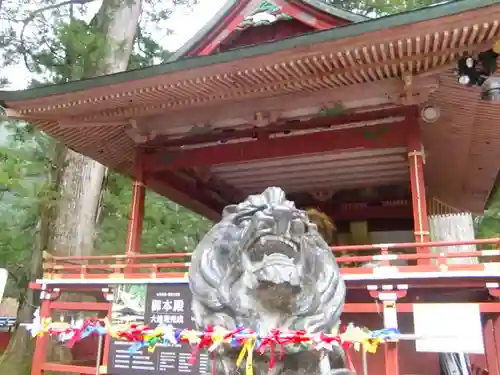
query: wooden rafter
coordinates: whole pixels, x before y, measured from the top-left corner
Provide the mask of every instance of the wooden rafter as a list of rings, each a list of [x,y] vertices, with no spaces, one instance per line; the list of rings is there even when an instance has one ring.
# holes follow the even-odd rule
[[[403,87],[400,79],[390,79],[379,82],[373,82],[343,87],[342,90],[334,89],[327,89],[305,95],[301,93],[290,93],[285,95],[270,97],[255,98],[244,103],[235,103],[229,102],[205,107],[203,111],[169,111],[167,119],[163,114],[166,110],[156,111],[148,114],[148,108],[134,110],[126,107],[116,110],[63,118],[59,120],[59,125],[63,128],[72,128],[106,126],[116,126],[120,118],[129,118],[136,115],[137,128],[147,132],[153,132],[157,135],[163,134],[166,130],[191,124],[202,124],[208,122],[212,123],[242,118],[242,122],[249,121],[258,111],[266,113],[275,112],[282,113],[301,108],[312,108],[317,111],[322,108],[332,107],[338,101],[345,105],[366,102],[385,104],[391,104],[387,96],[403,93]],[[421,77],[415,76],[412,82],[415,89],[427,90],[436,87],[439,81],[434,77]],[[130,120],[124,120],[127,124]]]

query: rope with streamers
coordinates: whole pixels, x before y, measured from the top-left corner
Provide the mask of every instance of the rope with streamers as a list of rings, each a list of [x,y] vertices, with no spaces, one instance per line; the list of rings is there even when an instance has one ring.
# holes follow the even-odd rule
[[[40,337],[46,334],[57,337],[60,342],[65,342],[68,347],[73,347],[75,343],[92,335],[109,336],[117,340],[131,342],[129,350],[132,354],[146,348],[150,352],[154,352],[157,346],[163,344],[178,344],[187,343],[193,347],[190,359],[192,365],[201,351],[206,350],[214,355],[216,351],[221,345],[225,345],[240,349],[236,364],[239,368],[244,363],[246,375],[253,375],[253,360],[256,353],[262,355],[269,351],[270,356],[269,365],[269,371],[274,368],[276,361],[276,351],[278,347],[278,359],[283,360],[286,346],[291,346],[296,349],[307,350],[330,351],[336,346],[340,346],[345,350],[352,348],[357,351],[362,349],[368,353],[375,353],[380,345],[385,342],[397,340],[400,333],[397,329],[387,329],[372,331],[349,324],[340,334],[315,333],[309,333],[303,330],[298,331],[273,329],[268,333],[258,333],[252,330],[239,327],[233,330],[228,330],[222,327],[208,327],[203,331],[179,328],[175,328],[170,325],[163,325],[156,328],[150,328],[146,325],[130,324],[112,326],[108,319],[89,319],[74,325],[61,322],[54,322],[49,318],[41,319],[36,316],[34,322],[25,326],[33,337]]]

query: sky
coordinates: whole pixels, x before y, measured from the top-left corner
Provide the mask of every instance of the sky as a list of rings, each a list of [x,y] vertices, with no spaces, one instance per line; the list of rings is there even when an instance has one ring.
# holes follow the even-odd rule
[[[190,10],[181,8],[175,11],[172,16],[167,22],[168,28],[174,31],[172,35],[157,38],[166,50],[174,51],[180,47],[186,42],[211,19],[227,0],[199,0],[199,3]],[[5,70],[5,76],[10,77],[11,84],[5,88],[8,90],[20,90],[25,89],[30,80],[30,72],[22,64]],[[93,14],[98,8],[101,2],[97,1],[89,7],[89,14]]]

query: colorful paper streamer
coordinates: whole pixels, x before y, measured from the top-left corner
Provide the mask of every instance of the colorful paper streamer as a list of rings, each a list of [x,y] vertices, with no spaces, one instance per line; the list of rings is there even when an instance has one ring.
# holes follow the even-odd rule
[[[236,364],[241,367],[244,363],[246,375],[253,375],[253,358],[255,353],[261,354],[270,353],[269,369],[273,369],[275,362],[276,348],[279,352],[279,359],[283,359],[286,346],[290,346],[304,350],[333,350],[334,345],[341,346],[346,350],[352,347],[358,351],[362,348],[369,353],[375,353],[380,345],[387,341],[395,341],[400,333],[397,329],[387,329],[372,331],[349,324],[340,334],[314,333],[309,333],[305,331],[283,330],[274,329],[267,333],[260,333],[240,327],[231,331],[221,327],[208,327],[203,331],[179,328],[175,328],[170,325],[163,325],[156,328],[131,323],[123,325],[112,326],[108,319],[89,319],[78,324],[72,324],[60,322],[54,322],[49,318],[41,319],[36,315],[34,321],[26,327],[33,337],[38,337],[45,334],[58,337],[60,341],[71,347],[80,340],[92,335],[108,335],[117,340],[131,342],[130,352],[136,352],[146,348],[150,352],[154,351],[157,345],[164,344],[175,345],[183,343],[190,344],[193,348],[191,359],[192,364],[196,359],[197,355],[202,349],[214,353],[220,345],[227,345],[241,349]]]

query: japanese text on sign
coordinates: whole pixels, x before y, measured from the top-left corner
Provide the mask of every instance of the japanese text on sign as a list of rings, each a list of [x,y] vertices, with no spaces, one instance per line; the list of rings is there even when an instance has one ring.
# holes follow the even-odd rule
[[[180,299],[175,299],[173,300],[169,299],[161,300],[153,299],[151,303],[151,311],[154,313],[171,313],[169,312],[178,313],[184,313],[184,300]]]

